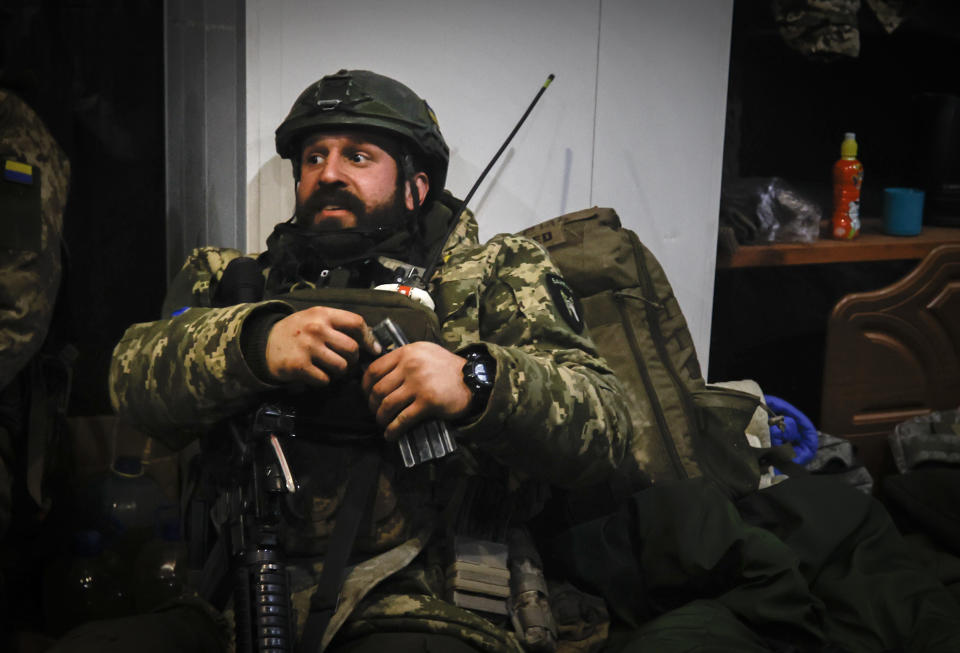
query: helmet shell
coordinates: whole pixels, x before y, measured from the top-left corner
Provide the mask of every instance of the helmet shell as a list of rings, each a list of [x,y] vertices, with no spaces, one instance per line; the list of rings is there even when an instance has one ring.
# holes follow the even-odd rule
[[[360,129],[385,133],[400,140],[425,168],[430,180],[428,199],[432,199],[443,190],[449,161],[449,149],[441,133],[434,113],[427,103],[406,86],[391,78],[364,70],[340,70],[335,74],[325,76],[304,90],[297,99],[287,116],[276,130],[276,148],[279,155],[292,161],[297,175],[302,142],[305,137],[316,132]]]

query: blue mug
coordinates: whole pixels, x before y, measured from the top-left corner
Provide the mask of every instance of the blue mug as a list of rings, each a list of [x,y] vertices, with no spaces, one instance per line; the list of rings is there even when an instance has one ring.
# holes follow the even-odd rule
[[[883,211],[883,231],[889,235],[908,236],[918,235],[921,231],[922,225],[924,194],[922,190],[910,188],[885,188],[884,192]]]

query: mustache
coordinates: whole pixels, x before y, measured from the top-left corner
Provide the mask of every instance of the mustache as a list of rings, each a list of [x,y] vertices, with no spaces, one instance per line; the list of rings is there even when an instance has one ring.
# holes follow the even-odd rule
[[[358,217],[365,214],[366,208],[362,200],[349,191],[334,184],[324,184],[318,186],[297,211],[298,215],[309,216],[321,210],[326,206],[337,206],[349,211]]]

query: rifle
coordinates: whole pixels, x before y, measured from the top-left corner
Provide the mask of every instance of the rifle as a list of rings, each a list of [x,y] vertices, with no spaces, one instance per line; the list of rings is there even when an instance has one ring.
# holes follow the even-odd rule
[[[293,650],[296,633],[293,623],[287,568],[279,543],[280,506],[284,494],[294,492],[296,488],[278,436],[292,435],[294,415],[278,406],[265,404],[258,409],[248,426],[241,431],[234,422],[231,426],[239,460],[236,486],[228,489],[221,499],[226,515],[224,532],[233,569],[236,646],[237,653],[286,653]]]
[[[284,454],[280,438],[295,435],[296,411],[280,405],[267,403],[260,406],[244,429],[231,422],[235,457],[236,483],[220,497],[220,511],[225,516],[224,531],[233,573],[236,646],[237,653],[286,653],[293,650],[296,633],[293,624],[287,569],[279,543],[279,527],[283,494],[296,492],[297,488]],[[331,548],[318,584],[322,589],[314,599],[324,617],[320,624],[307,623],[312,631],[324,631],[342,583],[342,575],[358,528],[361,511],[337,520],[345,532],[340,536],[336,527],[331,537]],[[452,452],[456,445],[445,423],[437,419],[419,425],[400,440],[400,451],[407,467]],[[401,328],[387,317],[371,329],[384,351],[390,351],[409,342]],[[372,468],[374,481],[378,462]]]

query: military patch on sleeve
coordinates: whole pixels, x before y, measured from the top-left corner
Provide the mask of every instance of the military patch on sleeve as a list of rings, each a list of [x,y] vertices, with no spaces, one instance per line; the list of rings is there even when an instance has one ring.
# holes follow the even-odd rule
[[[5,180],[30,185],[33,181],[33,167],[25,163],[9,160],[4,160],[3,175]]]
[[[41,242],[42,216],[40,170],[36,167],[16,161],[3,160],[3,178],[0,182],[0,249],[21,250],[40,252]]]
[[[583,332],[584,327],[582,306],[579,299],[563,278],[556,274],[552,273],[546,276],[546,285],[555,305],[557,311],[567,324],[578,334]]]

